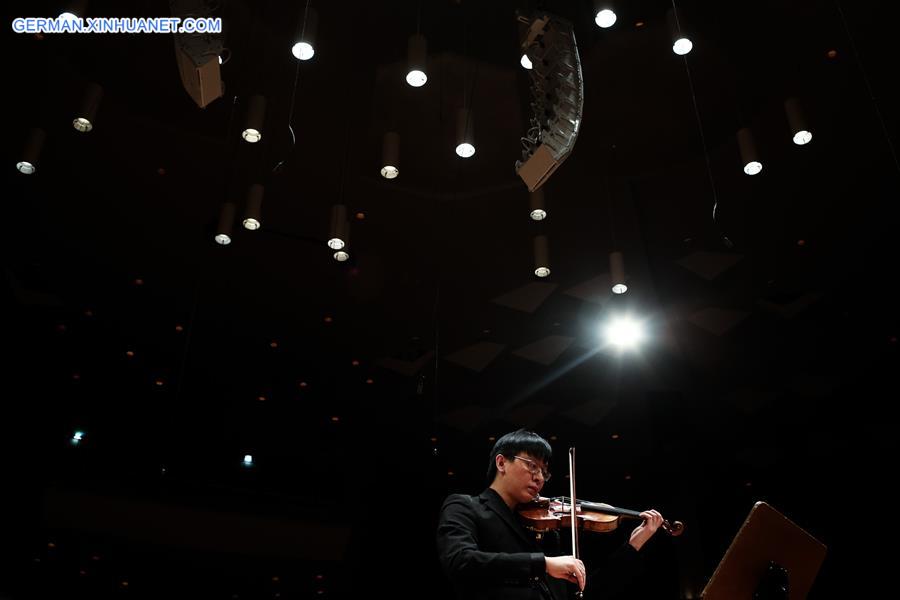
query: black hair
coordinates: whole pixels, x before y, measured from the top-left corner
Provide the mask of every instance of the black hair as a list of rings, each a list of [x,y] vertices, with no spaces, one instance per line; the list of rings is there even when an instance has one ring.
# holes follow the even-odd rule
[[[503,435],[498,439],[491,450],[487,478],[488,485],[492,484],[497,473],[496,462],[496,456],[501,454],[509,458],[520,453],[525,453],[548,464],[552,454],[552,448],[546,440],[536,433],[522,429]]]

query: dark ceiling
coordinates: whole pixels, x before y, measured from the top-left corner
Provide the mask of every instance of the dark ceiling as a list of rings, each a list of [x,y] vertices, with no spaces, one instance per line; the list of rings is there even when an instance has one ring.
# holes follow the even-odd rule
[[[528,220],[528,192],[514,169],[527,119],[527,75],[518,64],[516,2],[311,2],[320,14],[316,57],[299,67],[289,51],[306,2],[235,1],[219,6],[232,59],[221,67],[226,95],[200,110],[180,84],[171,35],[7,35],[7,111],[3,301],[8,393],[4,394],[5,495],[14,505],[5,515],[0,589],[18,597],[151,597],[178,589],[202,597],[345,597],[388,580],[415,595],[447,596],[432,545],[439,500],[450,491],[478,492],[492,438],[522,426],[551,438],[559,455],[571,444],[579,448],[579,488],[587,498],[635,508],[654,507],[689,524],[684,538],[656,542],[647,560],[657,573],[634,597],[695,598],[755,500],[765,499],[830,547],[813,595],[819,599],[879,588],[878,559],[855,528],[885,521],[883,482],[896,454],[898,336],[895,235],[898,193],[896,71],[888,60],[892,32],[878,2],[679,3],[696,36],[685,60],[670,51],[663,0],[628,1],[609,31],[593,25],[590,1],[542,4],[574,22],[584,79],[584,121],[574,151],[545,185],[550,218],[539,224]],[[267,186],[260,231],[237,230],[228,248],[212,241],[219,210],[226,198],[239,203],[254,181]],[[650,340],[636,353],[616,354],[599,341],[599,324],[622,312],[644,319]],[[419,15],[429,46],[429,81],[422,89],[404,84],[406,43]],[[337,264],[325,246],[331,204],[345,202],[351,215],[350,262]],[[105,88],[94,131],[81,135],[68,125],[85,85],[93,80]],[[477,152],[470,160],[454,156],[454,117],[465,90],[473,109]],[[256,92],[269,100],[263,143],[252,146],[238,139],[246,100]],[[167,3],[96,1],[87,11],[93,16],[168,16]],[[24,176],[11,169],[34,125],[49,132],[37,174]],[[401,175],[390,182],[378,176],[382,134],[390,128],[401,135]],[[792,144],[782,103],[800,97],[815,138],[807,147]],[[752,126],[765,168],[754,178],[742,174],[735,131]],[[631,288],[623,298],[609,294],[608,252],[623,250]],[[552,276],[544,281],[533,276],[532,236],[549,238]],[[56,15],[57,3],[38,2],[7,17]],[[80,446],[69,443],[75,430],[86,432]],[[545,491],[562,494],[562,476]]]

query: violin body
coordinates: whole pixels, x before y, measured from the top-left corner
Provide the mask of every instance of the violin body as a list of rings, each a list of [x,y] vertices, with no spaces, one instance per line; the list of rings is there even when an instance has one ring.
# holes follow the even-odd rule
[[[521,505],[518,510],[519,517],[528,529],[538,532],[542,532],[571,527],[571,504],[564,498],[551,498],[539,497],[531,502]],[[585,510],[579,504],[576,508],[577,529],[595,532],[609,532],[615,530],[618,525],[619,516],[617,515]]]

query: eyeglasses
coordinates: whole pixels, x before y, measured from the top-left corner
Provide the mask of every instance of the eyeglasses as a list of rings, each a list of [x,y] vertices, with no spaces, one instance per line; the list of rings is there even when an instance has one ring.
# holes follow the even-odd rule
[[[512,459],[517,459],[522,461],[532,476],[539,474],[541,475],[545,483],[549,481],[551,477],[551,474],[548,469],[540,467],[534,460],[519,456],[513,456]]]

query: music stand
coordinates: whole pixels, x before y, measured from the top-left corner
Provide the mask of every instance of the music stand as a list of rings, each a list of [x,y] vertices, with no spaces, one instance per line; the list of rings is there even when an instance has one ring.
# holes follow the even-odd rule
[[[826,546],[767,504],[760,501],[755,504],[701,594],[701,598],[708,600],[750,600],[773,561],[787,571],[789,585],[788,600],[801,600],[805,598],[825,557]]]

